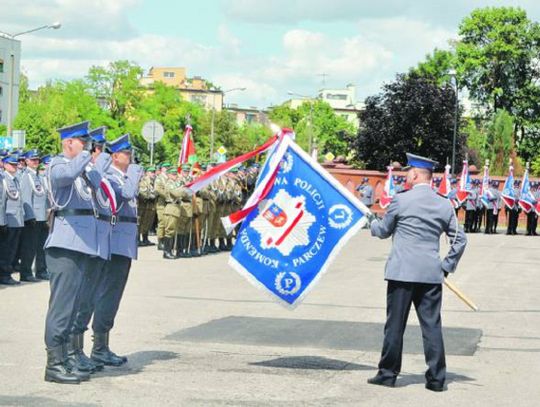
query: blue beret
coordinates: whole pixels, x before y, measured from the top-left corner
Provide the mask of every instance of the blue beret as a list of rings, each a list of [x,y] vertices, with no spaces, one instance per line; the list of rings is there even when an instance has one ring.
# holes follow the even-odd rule
[[[41,157],[41,162],[44,164],[49,164],[52,159],[53,158],[49,155],[46,155]]]
[[[0,157],[4,157],[8,155],[8,151],[5,149],[1,149],[0,152]]]
[[[88,137],[89,121],[85,121],[80,123],[72,125],[57,129],[60,135],[61,140],[72,138]]]
[[[101,144],[106,142],[105,136],[106,128],[105,126],[102,126],[95,129],[90,130],[89,132],[89,136],[91,137],[94,142],[99,143]]]
[[[129,134],[126,134],[121,136],[115,140],[107,144],[109,148],[112,153],[116,153],[121,151],[130,150],[132,149],[132,146],[129,141]]]
[[[435,161],[424,157],[409,153],[406,153],[407,159],[408,161],[406,169],[413,167],[418,168],[427,169],[431,171],[439,164]]]

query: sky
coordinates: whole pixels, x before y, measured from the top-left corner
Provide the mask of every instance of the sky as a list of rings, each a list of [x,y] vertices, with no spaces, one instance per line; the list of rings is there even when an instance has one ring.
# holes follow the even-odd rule
[[[320,88],[342,88],[349,84],[356,84],[358,100],[379,92],[382,85],[416,64],[435,48],[449,49],[449,41],[457,38],[458,25],[474,8],[489,6],[521,6],[532,20],[540,20],[540,1],[426,0],[195,0],[0,0],[0,32],[16,33],[58,21],[63,24],[60,30],[49,29],[18,37],[22,43],[22,70],[29,78],[31,88],[35,88],[52,79],[67,80],[84,77],[92,65],[107,65],[111,60],[126,59],[137,63],[146,71],[153,66],[184,66],[189,76],[202,76],[225,90],[243,86],[247,90],[227,93],[224,102],[261,108],[279,104],[288,99],[288,91],[308,96],[316,95]]]

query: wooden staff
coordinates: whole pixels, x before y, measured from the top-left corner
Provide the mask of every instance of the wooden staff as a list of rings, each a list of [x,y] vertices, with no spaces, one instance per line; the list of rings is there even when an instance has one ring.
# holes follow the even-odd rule
[[[478,311],[478,307],[464,294],[452,283],[446,278],[444,280],[444,285],[449,289],[468,306],[474,311]]]

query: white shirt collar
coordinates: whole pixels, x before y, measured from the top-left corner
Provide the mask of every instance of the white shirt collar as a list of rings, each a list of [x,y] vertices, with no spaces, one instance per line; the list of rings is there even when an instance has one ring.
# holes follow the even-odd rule
[[[113,165],[115,164],[111,165],[111,169],[112,168],[122,175],[123,176],[124,176],[127,174],[125,173],[121,170],[115,166]]]
[[[430,187],[430,184],[428,183],[419,183],[415,185],[414,184],[413,189],[420,186],[426,186]]]

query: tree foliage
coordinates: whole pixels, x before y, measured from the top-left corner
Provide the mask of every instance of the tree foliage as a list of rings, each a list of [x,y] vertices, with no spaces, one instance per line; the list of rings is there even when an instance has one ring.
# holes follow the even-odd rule
[[[391,161],[405,162],[405,153],[410,152],[429,157],[439,162],[441,169],[452,156],[453,135],[455,115],[455,91],[448,85],[439,86],[431,79],[413,73],[408,75],[399,74],[394,82],[384,85],[381,94],[366,98],[366,108],[360,115],[360,128],[350,147],[356,151],[356,158],[366,163],[368,169],[384,170]],[[456,163],[460,162],[464,154],[464,136],[459,132],[456,142]],[[460,112],[458,112],[458,122],[460,119]]]
[[[311,137],[313,146],[317,146],[321,153],[331,152],[335,155],[347,155],[348,151],[347,134],[354,134],[354,126],[343,117],[337,115],[329,104],[321,100],[314,101],[306,101],[300,105],[296,110],[287,105],[283,105],[275,107],[270,111],[269,116],[270,120],[281,127],[293,128],[295,130],[297,143],[306,150],[308,150],[310,136]]]

